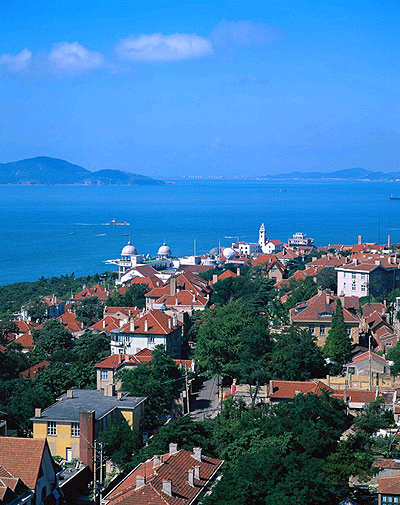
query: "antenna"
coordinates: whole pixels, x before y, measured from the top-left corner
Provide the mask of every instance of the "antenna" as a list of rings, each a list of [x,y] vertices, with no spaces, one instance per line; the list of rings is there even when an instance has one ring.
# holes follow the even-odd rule
[[[194,239],[194,256],[196,256],[196,239]]]

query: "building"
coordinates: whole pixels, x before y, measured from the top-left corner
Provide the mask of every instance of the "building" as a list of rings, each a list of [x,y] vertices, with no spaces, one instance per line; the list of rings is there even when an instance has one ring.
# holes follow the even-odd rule
[[[259,230],[259,237],[258,242],[260,249],[260,253],[268,254],[272,254],[283,250],[283,243],[279,240],[275,239],[271,240],[266,237],[266,231],[264,223],[262,223]]]
[[[323,291],[320,290],[317,295],[304,302],[298,303],[290,312],[290,318],[293,325],[308,330],[317,337],[317,344],[323,348],[332,322],[332,318],[336,308],[337,297],[333,296],[329,290]],[[346,326],[346,331],[351,338],[353,343],[359,343],[360,330],[361,322],[358,316],[352,312],[353,309],[346,308],[347,302],[346,296],[342,300],[344,321]],[[352,308],[353,302],[350,298],[350,305]]]
[[[221,460],[204,456],[201,448],[194,448],[192,452],[182,449],[178,451],[177,444],[171,443],[169,447],[169,452],[162,455],[157,455],[143,463],[139,464],[120,484],[104,497],[101,505],[130,505],[141,504],[164,505],[189,505],[199,503],[198,498],[210,489],[210,484],[217,476],[224,462]]]
[[[390,477],[384,477],[379,479],[378,490],[378,505],[392,505],[400,503],[400,476],[392,476]]]
[[[354,357],[352,361],[344,365],[346,371],[346,375],[360,376],[372,374],[386,375],[390,374],[390,368],[388,363],[386,359],[378,355],[373,352],[365,352],[355,357]]]
[[[293,237],[288,239],[288,246],[291,247],[311,247],[311,249],[314,245],[314,239],[312,238],[308,238],[306,234],[301,232],[297,232],[293,234]]]
[[[36,440],[28,438],[6,437],[0,437],[0,504],[38,505],[57,504],[61,496],[59,491],[57,475],[60,469],[52,459],[48,445],[45,439]]]
[[[305,394],[312,393],[317,395],[321,395],[322,391],[327,391],[332,393],[333,389],[328,386],[321,381],[294,381],[270,380],[268,387],[267,398],[270,403],[279,403],[292,400],[299,394]]]
[[[249,256],[262,253],[262,251],[261,247],[259,243],[251,243],[243,241],[239,241],[241,242],[236,242],[232,243],[232,248],[235,252],[239,253],[240,256]]]
[[[97,385],[97,390],[105,389],[110,385],[115,385],[116,390],[121,389],[121,382],[115,379],[115,374],[118,372],[128,368],[133,368],[141,364],[150,362],[152,358],[152,351],[145,348],[134,355],[126,354],[115,354],[106,358],[96,365]],[[176,359],[175,362],[178,367],[186,367],[193,372],[193,360],[181,360]]]
[[[358,257],[349,263],[336,267],[337,275],[337,291],[338,295],[351,295],[361,297],[370,295],[377,297],[387,291],[391,291],[400,287],[400,270],[395,258],[389,257],[365,261],[362,262]]]
[[[112,331],[111,350],[111,354],[135,354],[142,349],[147,348],[152,350],[158,345],[163,345],[167,353],[176,358],[180,358],[181,352],[182,322],[178,321],[177,315],[171,317],[159,310],[152,309],[146,312],[141,313],[139,317],[132,318],[124,325],[120,328]]]
[[[51,454],[67,460],[78,459],[92,468],[92,461],[93,443],[99,432],[103,430],[113,421],[126,420],[132,428],[138,429],[144,419],[144,405],[146,398],[142,397],[131,397],[126,393],[114,393],[114,389],[111,385],[103,391],[97,390],[84,390],[76,389],[67,391],[56,403],[44,410],[35,409],[35,417],[32,418],[34,439],[47,439]]]

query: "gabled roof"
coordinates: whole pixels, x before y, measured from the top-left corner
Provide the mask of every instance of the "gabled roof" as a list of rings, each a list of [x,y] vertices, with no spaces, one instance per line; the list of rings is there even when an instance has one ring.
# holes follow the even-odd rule
[[[168,335],[183,325],[178,320],[174,326],[174,319],[159,310],[151,309],[151,310],[135,318],[133,322],[129,322],[121,328],[121,332],[123,333],[136,334],[134,333],[145,334]],[[131,324],[134,324],[134,330],[131,329]],[[146,329],[146,320],[147,322],[147,332]]]
[[[320,258],[310,262],[309,265],[327,267],[334,267],[345,264],[347,260],[345,257],[338,258],[335,256],[330,257],[326,256],[324,256]]]
[[[167,306],[181,306],[200,307],[204,307],[208,304],[208,299],[201,295],[199,292],[195,293],[191,290],[182,290],[173,295],[165,295],[156,300],[156,304],[161,304]]]
[[[192,452],[181,449],[181,450],[160,456],[160,462],[154,466],[154,458],[140,464],[112,491],[104,498],[112,505],[138,505],[163,505],[167,504],[174,505],[190,505],[202,491],[208,482],[223,464],[222,460],[201,455],[201,462],[195,458]],[[193,470],[196,466],[200,467],[200,479],[194,478],[194,485],[189,485],[188,476],[189,470]],[[172,497],[163,491],[163,484],[164,480],[171,481]],[[145,484],[136,490],[136,479],[138,475],[145,478]]]
[[[33,349],[35,346],[33,339],[32,332],[30,331],[16,338],[13,342],[20,344],[23,348],[28,349]]]
[[[294,398],[298,394],[303,394],[312,393],[320,395],[323,390],[334,392],[332,391],[334,390],[320,381],[312,381],[308,382],[304,381],[293,381],[271,380],[269,386],[269,392],[268,396],[271,398],[282,399],[287,399]]]
[[[346,392],[346,400],[345,398],[346,403],[350,402],[355,403],[368,404],[375,400],[377,396],[376,391],[361,390],[353,389],[348,389]],[[340,389],[335,389],[333,396],[337,398],[344,399],[344,390]]]
[[[25,333],[33,329],[38,327],[38,324],[34,323],[30,321],[24,321],[16,320],[13,322],[17,325],[18,329],[18,333],[21,334]]]
[[[45,439],[18,438],[16,437],[0,437],[0,466],[4,467],[9,472],[15,477],[21,479],[31,490],[35,489],[44,452],[48,444]]]
[[[400,476],[393,476],[389,477],[383,477],[379,479],[378,490],[378,494],[399,495],[400,495]]]
[[[151,289],[148,293],[145,294],[146,297],[151,298],[158,298],[165,295],[169,295],[171,290],[171,288],[169,284],[164,285],[164,286]]]
[[[50,362],[46,360],[45,360],[19,373],[22,378],[28,379],[32,379],[36,376],[39,371],[45,369],[49,366]]]
[[[104,314],[107,316],[112,316],[116,317],[115,314],[122,314],[127,317],[134,317],[140,313],[140,310],[135,307],[118,307],[106,306],[104,310]]]
[[[218,281],[225,280],[223,279],[230,278],[236,278],[237,276],[237,274],[228,269],[229,270],[224,271],[222,274],[218,275]]]
[[[386,312],[385,306],[381,303],[375,302],[373,303],[367,303],[362,306],[362,314],[364,318],[366,318],[372,314],[374,312],[376,312],[382,315]]]
[[[66,312],[59,317],[58,316],[57,321],[61,322],[65,327],[66,329],[72,333],[82,331],[83,329],[83,323],[77,320],[76,315],[74,312]]]
[[[361,354],[360,354],[353,358],[353,361],[344,365],[345,367],[352,366],[363,361],[369,360],[369,356],[371,353],[371,358],[386,364],[387,360],[373,352],[369,353],[370,352],[365,352]]]
[[[322,323],[325,322],[330,323],[336,307],[337,297],[324,292],[318,294],[306,301],[299,304],[290,312],[291,320],[294,322],[318,322]],[[359,323],[360,321],[358,317],[350,312],[345,308],[343,306],[343,315],[345,323]],[[301,307],[305,307],[301,311]]]
[[[91,297],[96,296],[99,300],[104,301],[108,299],[109,294],[108,290],[104,287],[98,284],[97,284],[91,288],[86,287],[81,291],[74,296],[74,300],[83,300]]]
[[[161,287],[163,284],[162,280],[155,276],[156,275],[150,275],[152,276],[142,277],[136,277],[130,281],[130,285],[141,284],[146,284],[150,289],[158,287]]]
[[[114,317],[110,316],[105,316],[105,317],[90,327],[91,330],[97,330],[105,332],[108,332],[119,328],[120,326],[120,320]]]
[[[115,371],[126,366],[136,366],[142,363],[150,362],[152,358],[152,350],[145,348],[138,351],[135,355],[125,354],[115,354],[106,358],[99,363],[95,365],[96,368],[103,369],[112,369]],[[186,366],[190,369],[193,365],[192,360],[174,359],[177,366]]]

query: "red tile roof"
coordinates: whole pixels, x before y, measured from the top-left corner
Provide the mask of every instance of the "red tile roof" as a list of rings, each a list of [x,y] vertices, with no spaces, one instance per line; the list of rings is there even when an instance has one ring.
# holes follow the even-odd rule
[[[348,389],[346,392],[346,402],[351,402],[364,404],[368,404],[375,400],[377,395],[375,391]],[[334,397],[344,399],[344,390],[340,389],[335,389],[333,395]]]
[[[348,259],[344,257],[338,258],[335,256],[332,257],[324,256],[320,258],[310,262],[309,265],[315,266],[330,267],[334,267],[345,264],[347,260]]]
[[[112,331],[112,330],[120,328],[120,320],[114,317],[110,316],[105,316],[105,317],[90,327],[91,330],[96,330],[106,332]]]
[[[354,358],[352,362],[345,365],[346,366],[350,366],[352,365],[369,359],[369,352],[365,352],[363,353],[358,355]],[[375,359],[384,363],[387,363],[387,360],[373,352],[371,352],[371,358]]]
[[[10,437],[0,437],[0,465],[3,467],[15,477],[19,477],[29,488],[34,490],[38,477],[44,451],[47,444],[46,439],[37,439]]]
[[[36,346],[35,345],[33,341],[33,337],[31,331],[25,333],[14,340],[14,342],[20,344],[25,349],[32,349]]]
[[[381,303],[376,302],[374,303],[367,303],[362,306],[362,314],[364,318],[366,318],[372,314],[374,312],[376,312],[382,315],[386,312],[386,310],[385,306]]]
[[[21,334],[25,333],[33,329],[38,327],[38,324],[34,323],[30,321],[24,321],[16,320],[14,321],[18,328],[18,333]]]
[[[268,396],[271,398],[282,399],[287,399],[294,398],[298,394],[303,394],[312,393],[320,395],[323,390],[330,391],[334,390],[320,381],[302,382],[304,381],[291,381],[271,380],[269,386],[269,392]]]
[[[140,313],[140,310],[135,307],[117,307],[107,306],[104,311],[104,315],[107,316],[111,316],[119,313],[122,314],[127,317],[134,317]]]
[[[195,307],[207,307],[208,299],[203,296],[199,293],[195,293],[191,290],[182,290],[173,295],[167,295],[163,296],[156,300],[156,303],[164,305],[168,307],[184,306]]]
[[[36,376],[39,371],[45,369],[49,366],[50,362],[46,360],[43,361],[19,373],[25,379],[32,379]]]
[[[399,495],[400,495],[400,476],[394,476],[390,477],[383,477],[379,479],[378,488],[378,494]]]
[[[104,498],[112,505],[131,505],[135,504],[146,505],[150,504],[159,505],[183,505],[192,503],[223,464],[222,460],[202,456],[200,461],[194,458],[193,453],[182,449],[174,453],[161,455],[159,464],[154,467],[154,458],[139,465],[109,494]],[[200,467],[200,479],[194,478],[194,486],[190,485],[188,479],[188,471],[193,470],[196,466]],[[163,491],[163,484],[164,480],[171,481],[172,497]],[[136,490],[136,476],[141,476],[145,478],[145,484]]]
[[[58,317],[57,320],[63,324],[66,328],[66,329],[72,333],[82,331],[84,327],[83,323],[82,323],[78,321],[74,312],[65,312],[65,313]]]
[[[108,299],[109,294],[108,290],[104,287],[98,284],[97,284],[91,288],[85,288],[74,296],[74,300],[83,300],[91,297],[96,296],[99,300],[104,301]]]
[[[295,308],[291,310],[290,314],[292,322],[325,322],[330,323],[336,307],[336,301],[339,298],[325,292],[322,292],[304,302],[297,304]],[[343,306],[343,314],[345,323],[359,323],[360,321],[358,317],[350,312],[345,308]]]
[[[131,330],[131,321],[121,328],[122,333],[156,334],[166,335],[171,333],[183,325],[178,320],[174,326],[173,319],[166,314],[158,310],[151,309],[151,310],[135,318],[133,322],[134,326],[134,331]],[[147,320],[147,331],[145,331],[145,326]]]
[[[227,270],[222,273],[223,274],[218,275],[218,281],[220,281],[229,278],[236,278],[237,276],[238,275],[230,270]]]

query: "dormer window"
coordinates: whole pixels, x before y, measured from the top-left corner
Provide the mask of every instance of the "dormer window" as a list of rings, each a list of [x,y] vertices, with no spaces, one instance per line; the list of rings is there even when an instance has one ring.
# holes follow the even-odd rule
[[[325,311],[323,312],[321,312],[317,315],[320,317],[330,317],[333,315],[329,312]]]

